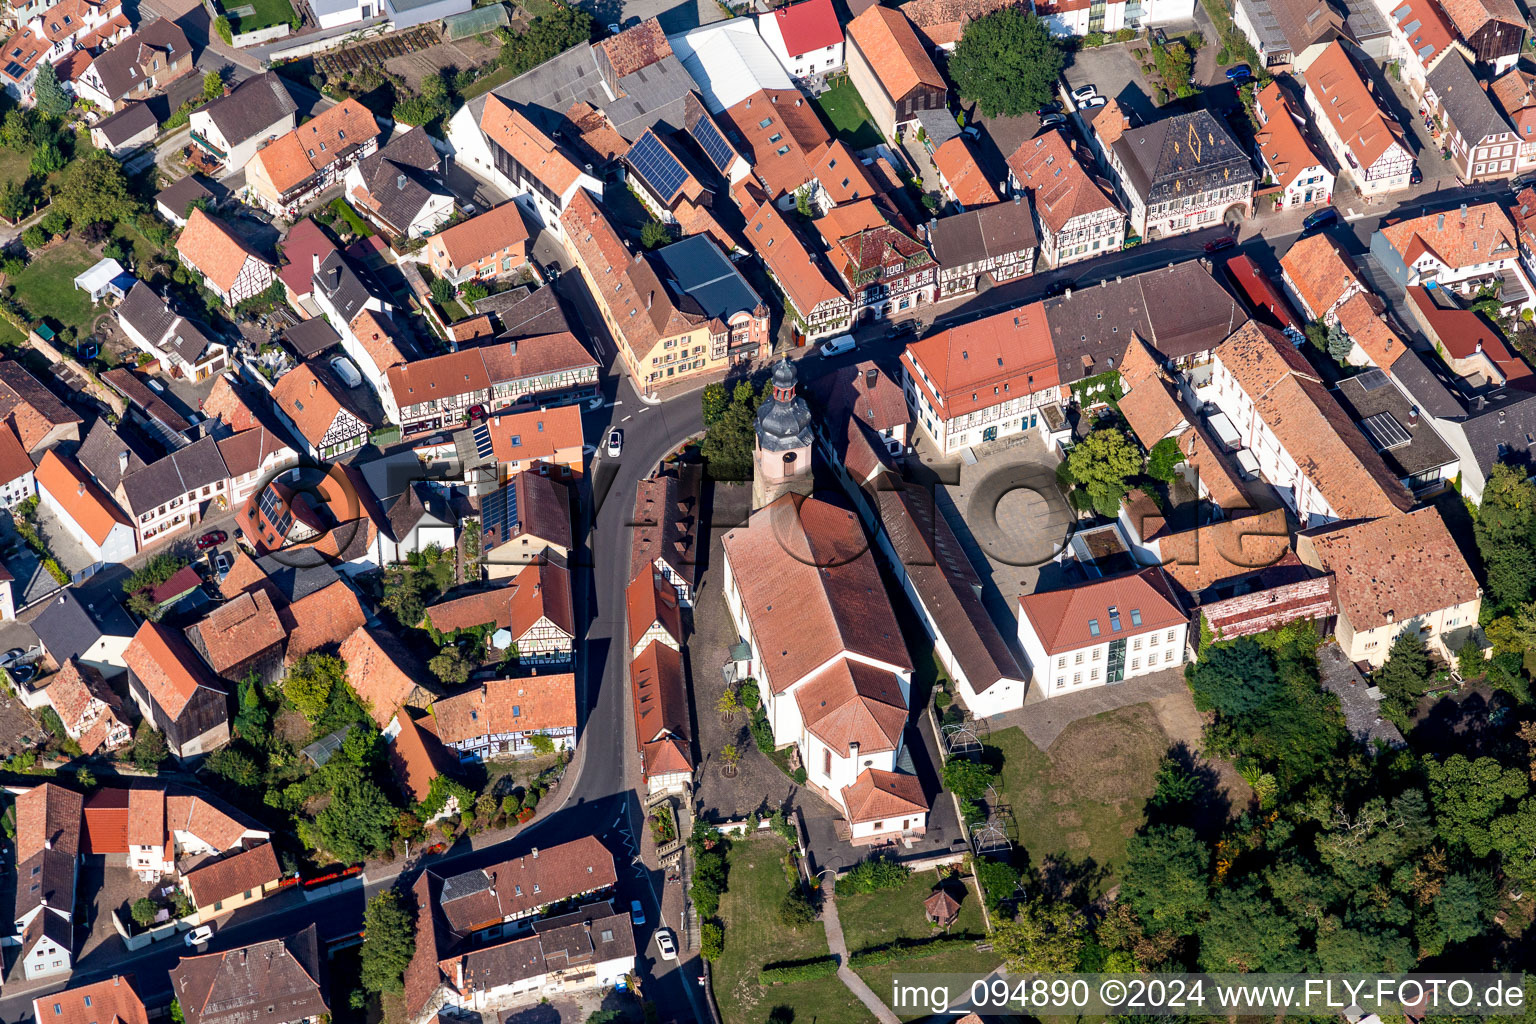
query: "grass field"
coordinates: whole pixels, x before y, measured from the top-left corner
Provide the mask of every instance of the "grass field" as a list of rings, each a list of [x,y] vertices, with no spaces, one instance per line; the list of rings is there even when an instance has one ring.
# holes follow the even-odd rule
[[[902,888],[869,894],[838,894],[839,917],[850,953],[900,940],[923,940],[946,934],[933,928],[924,916],[923,901],[930,896],[939,878],[934,871],[915,872]],[[888,1002],[893,980],[898,974],[931,973],[986,974],[1001,963],[995,955],[966,948],[923,958],[859,970],[859,976]],[[973,888],[957,879],[946,883],[950,892],[961,897],[961,913],[947,935],[986,935],[986,931],[980,905]],[[906,1018],[925,1016],[923,1012],[897,1013]]]
[[[713,970],[713,988],[724,1024],[760,1024],[777,1005],[794,1007],[796,1021],[814,1021],[818,1024],[867,1024],[875,1019],[835,976],[762,988],[757,981],[758,970],[767,963],[828,955],[823,925],[818,920],[797,931],[784,928],[778,921],[777,908],[788,885],[781,860],[788,847],[777,837],[763,836],[734,841],[729,856],[728,890],[722,895],[720,916],[725,925],[725,951]]]
[[[1070,724],[1044,754],[1016,727],[993,733],[986,742],[1000,750],[1005,759],[1002,771],[1003,795],[1019,825],[1020,840],[1029,852],[1030,866],[1036,870],[1055,857],[1079,865],[1087,858],[1103,871],[1096,889],[1101,892],[1114,884],[1114,873],[1123,862],[1127,838],[1144,822],[1144,804],[1153,791],[1156,771],[1171,742],[1151,704],[1136,704]]]
[[[851,80],[844,79],[841,83],[821,94],[815,101],[830,124],[839,139],[855,150],[871,147],[883,141],[882,137]]]
[[[7,147],[0,147],[0,181],[11,181],[20,184],[28,178],[30,171],[31,150],[21,151]]]
[[[98,314],[86,293],[74,288],[74,277],[96,263],[97,259],[83,243],[67,241],[48,250],[33,260],[15,279],[15,299],[35,318],[41,317],[63,326],[73,326],[81,336],[89,333]]]
[[[221,8],[228,18],[232,32],[236,34],[256,31],[276,25],[290,23],[294,17],[294,10],[289,0],[221,0]],[[253,7],[255,12],[242,16],[237,16],[233,12],[247,6]]]

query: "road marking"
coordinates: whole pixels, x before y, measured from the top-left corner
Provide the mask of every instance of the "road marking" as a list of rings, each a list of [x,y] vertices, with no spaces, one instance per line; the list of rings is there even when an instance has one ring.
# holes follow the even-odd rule
[[[627,414],[622,418],[620,422],[627,422],[631,419],[633,414]]]

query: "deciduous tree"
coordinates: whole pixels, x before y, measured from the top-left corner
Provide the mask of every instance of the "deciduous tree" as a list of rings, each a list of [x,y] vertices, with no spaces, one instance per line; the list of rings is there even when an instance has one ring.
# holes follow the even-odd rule
[[[985,116],[1020,116],[1051,101],[1054,83],[1064,64],[1064,54],[1041,19],[1019,8],[1010,7],[968,22],[949,64],[949,72],[962,99],[976,102]]]
[[[403,990],[403,975],[412,958],[415,948],[414,931],[410,917],[395,889],[380,890],[366,904],[364,920],[364,938],[360,952],[359,980],[367,990],[380,993],[397,993]]]

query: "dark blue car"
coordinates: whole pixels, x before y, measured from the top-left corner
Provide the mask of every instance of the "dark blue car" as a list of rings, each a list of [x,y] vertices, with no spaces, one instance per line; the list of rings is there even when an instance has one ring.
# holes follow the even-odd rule
[[[1336,223],[1339,219],[1337,209],[1330,206],[1316,211],[1306,217],[1302,224],[1302,232],[1310,232]]]
[[[1229,69],[1225,73],[1229,81],[1236,82],[1245,81],[1252,77],[1251,68],[1246,64],[1242,64]]]

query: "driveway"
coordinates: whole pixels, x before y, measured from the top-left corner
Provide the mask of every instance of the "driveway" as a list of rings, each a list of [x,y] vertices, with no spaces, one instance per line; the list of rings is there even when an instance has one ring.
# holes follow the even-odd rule
[[[589,12],[600,27],[616,24],[626,29],[651,18],[657,18],[667,34],[675,34],[718,21],[726,20],[728,16],[714,0],[684,0],[680,4],[674,0],[584,0],[576,5]]]
[[[1110,44],[1095,48],[1082,48],[1071,56],[1063,74],[1070,91],[1088,85],[1095,86],[1099,95],[1113,100],[1139,124],[1144,125],[1158,119],[1159,115],[1149,96],[1138,64],[1130,49],[1134,46],[1145,48],[1148,44],[1144,39],[1128,44]],[[1096,111],[1084,111],[1089,116]]]

